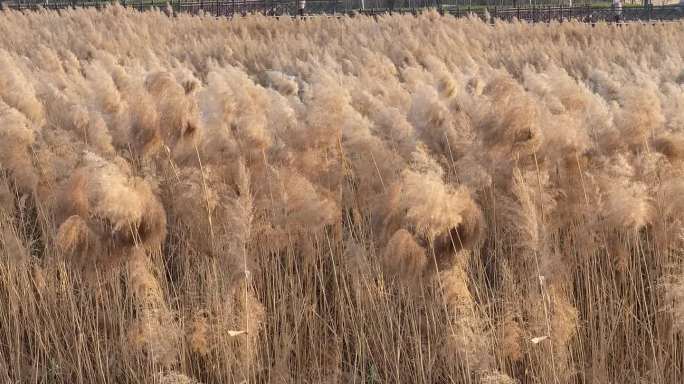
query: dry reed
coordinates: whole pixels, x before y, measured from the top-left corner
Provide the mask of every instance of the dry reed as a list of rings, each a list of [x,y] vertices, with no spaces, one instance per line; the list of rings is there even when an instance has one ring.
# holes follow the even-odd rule
[[[245,382],[502,383],[681,382],[684,374],[683,182],[684,129],[684,24],[645,25],[487,23],[438,15],[290,19],[255,16],[227,19],[152,11],[141,13],[117,6],[102,9],[0,13],[0,315],[0,381],[22,383],[149,383],[172,384]]]

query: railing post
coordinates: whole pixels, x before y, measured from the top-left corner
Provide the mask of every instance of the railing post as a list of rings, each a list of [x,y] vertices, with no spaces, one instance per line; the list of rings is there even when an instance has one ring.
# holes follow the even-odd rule
[[[567,19],[571,20],[573,19],[573,15],[574,7],[572,6],[570,6],[569,18]]]
[[[650,22],[653,18],[653,5],[651,1],[649,0],[649,20]]]

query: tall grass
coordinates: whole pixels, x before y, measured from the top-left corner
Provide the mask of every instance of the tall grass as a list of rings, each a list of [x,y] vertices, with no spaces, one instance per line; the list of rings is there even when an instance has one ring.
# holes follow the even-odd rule
[[[624,25],[486,23],[437,15],[294,19],[254,17],[230,20],[150,12],[140,13],[113,6],[106,9],[0,13],[0,382],[15,383],[484,383],[676,383],[684,379],[684,182],[684,24]]]

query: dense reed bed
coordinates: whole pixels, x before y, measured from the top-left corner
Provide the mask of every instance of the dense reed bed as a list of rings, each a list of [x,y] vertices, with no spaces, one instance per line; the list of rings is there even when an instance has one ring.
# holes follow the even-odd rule
[[[276,19],[257,16],[234,20],[153,12],[138,13],[115,6],[105,9],[0,13],[0,382],[7,383],[547,383],[677,383],[684,379],[684,180],[684,24],[626,25],[487,23],[429,13],[414,17]]]

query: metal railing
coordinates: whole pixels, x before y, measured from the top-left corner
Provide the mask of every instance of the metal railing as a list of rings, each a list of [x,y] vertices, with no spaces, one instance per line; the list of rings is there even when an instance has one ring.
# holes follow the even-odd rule
[[[458,17],[477,16],[483,19],[508,21],[517,20],[532,22],[545,22],[569,20],[577,20],[586,22],[655,20],[660,21],[684,19],[684,7],[676,5],[664,6],[656,6],[624,7],[620,16],[616,19],[616,12],[610,8],[600,8],[589,4],[572,6],[555,5],[523,6],[470,6],[454,1],[426,0],[404,1],[391,1],[391,7],[387,7],[388,1],[378,0],[375,4],[368,0],[306,0],[306,15],[319,15],[362,14],[376,16],[387,13],[406,13],[417,14],[428,8],[437,9],[440,13]],[[276,16],[285,15],[295,15],[297,11],[297,1],[265,0],[209,0],[171,1],[149,0],[119,0],[122,6],[144,11],[155,9],[168,9],[171,13],[208,14],[219,17],[257,13]],[[5,8],[17,10],[34,10],[43,9],[58,10],[79,7],[92,7],[101,8],[110,4],[109,2],[80,0],[47,0],[43,1],[6,1],[1,5]],[[368,7],[372,5],[379,7]]]
[[[560,6],[505,7],[507,8],[490,7],[485,10],[477,10],[473,13],[484,18],[488,15],[493,20],[503,20],[507,21],[520,20],[531,22],[545,22],[569,20],[574,20],[593,23],[602,21],[611,22],[652,21],[670,21],[684,18],[684,7],[674,6],[625,7],[619,15],[612,8],[599,8],[588,5],[570,7]],[[459,17],[462,11],[467,14],[468,12],[457,9],[448,12]]]

